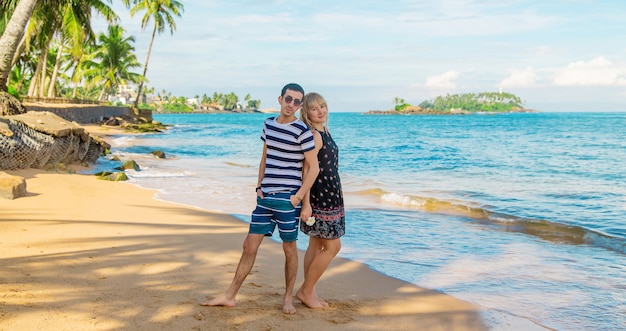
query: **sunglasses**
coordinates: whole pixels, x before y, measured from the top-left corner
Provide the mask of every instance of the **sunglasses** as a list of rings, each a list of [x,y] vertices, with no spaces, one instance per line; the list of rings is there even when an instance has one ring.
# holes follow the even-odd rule
[[[294,99],[290,96],[286,96],[283,100],[288,104],[290,104],[293,100],[293,105],[296,106],[296,107],[301,105],[302,104],[302,100],[298,99]]]

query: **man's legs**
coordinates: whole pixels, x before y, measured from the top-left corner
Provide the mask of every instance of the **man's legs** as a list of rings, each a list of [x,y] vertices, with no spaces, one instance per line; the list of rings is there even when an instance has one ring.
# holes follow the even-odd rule
[[[283,312],[287,314],[295,314],[296,310],[293,304],[293,290],[294,290],[297,273],[298,265],[298,254],[297,250],[296,241],[290,242],[283,242],[283,248],[285,256],[285,279],[286,283],[285,292],[283,303]]]
[[[243,251],[233,279],[230,285],[224,294],[220,297],[199,304],[203,306],[236,306],[236,296],[246,277],[251,271],[255,261],[259,247],[265,235],[260,234],[251,234],[249,233],[243,243]],[[296,261],[296,268],[297,266],[297,259]]]
[[[298,253],[296,244],[298,233],[299,218],[297,216],[300,212],[300,206],[294,207],[289,200],[291,195],[290,191],[285,193],[278,193],[274,195],[275,203],[273,211],[280,237],[283,242],[283,249],[285,257],[285,264],[284,268],[285,278],[285,294],[283,300],[283,312],[286,314],[295,314],[296,310],[293,304],[293,292],[295,285],[298,267]]]

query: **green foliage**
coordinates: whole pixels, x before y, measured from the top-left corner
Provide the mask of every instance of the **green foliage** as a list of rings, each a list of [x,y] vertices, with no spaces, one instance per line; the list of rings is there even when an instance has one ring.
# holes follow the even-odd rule
[[[248,108],[255,109],[259,109],[261,102],[260,100],[248,100],[247,102]]]
[[[186,104],[185,101],[182,101],[177,99],[171,103],[166,103],[162,105],[162,108],[163,112],[182,113],[188,113],[193,111],[193,109]]]
[[[107,32],[98,34],[98,41],[91,60],[84,62],[85,69],[83,74],[86,80],[90,82],[92,86],[96,85],[102,88],[98,99],[102,99],[104,94],[114,95],[120,85],[124,85],[130,82],[136,83],[143,80],[142,76],[131,71],[131,69],[141,67],[136,57],[134,45],[135,37],[126,37],[124,28],[118,25],[108,25]]]
[[[21,99],[19,95],[19,92],[12,86],[8,86],[8,93],[10,94],[19,100]]]
[[[460,94],[456,94],[436,97],[435,99],[424,101],[418,105],[423,108],[441,112],[449,112],[455,109],[471,112],[507,112],[517,108],[523,108],[523,103],[519,97],[511,93],[501,92],[484,92],[476,94],[474,93]]]
[[[139,105],[139,109],[142,109],[154,111],[156,110],[156,107],[154,105],[146,104],[148,103],[143,103]]]
[[[410,104],[406,103],[401,103],[403,104],[398,104],[395,106],[395,110],[397,111],[401,111],[406,109],[407,107],[411,106]]]
[[[226,93],[214,92],[211,96],[206,93],[193,96],[197,103],[198,104],[189,104],[186,96],[175,96],[163,89],[158,95],[161,102],[160,107],[162,112],[173,113],[180,113],[193,112],[195,108],[199,106],[204,107],[204,109],[211,108],[220,108],[226,111],[231,111],[243,108],[247,110],[251,110],[258,109],[261,104],[261,100],[256,100],[251,98],[250,94],[246,94],[242,103],[240,103],[240,99],[238,95],[233,92]]]

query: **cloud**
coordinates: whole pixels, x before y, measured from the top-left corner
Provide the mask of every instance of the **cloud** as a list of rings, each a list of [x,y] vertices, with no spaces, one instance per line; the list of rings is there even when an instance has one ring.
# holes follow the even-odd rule
[[[454,70],[450,70],[442,74],[430,77],[426,79],[425,85],[426,87],[435,88],[441,88],[452,89],[456,88],[456,84],[455,80],[459,78],[459,73]]]
[[[553,84],[559,86],[626,86],[626,65],[617,65],[601,56],[593,59],[588,62],[578,61],[570,64],[565,68],[557,71],[554,79]]]
[[[522,70],[512,70],[510,75],[502,80],[500,83],[500,86],[509,88],[514,87],[530,87],[535,86],[538,76],[535,72],[531,67],[527,67],[526,69]]]

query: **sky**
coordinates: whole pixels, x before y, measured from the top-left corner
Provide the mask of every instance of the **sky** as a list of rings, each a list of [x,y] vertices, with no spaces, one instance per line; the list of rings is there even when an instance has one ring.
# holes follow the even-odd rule
[[[307,92],[318,92],[325,97],[330,111],[357,112],[393,109],[395,97],[414,105],[447,94],[473,93],[502,91],[517,94],[523,101],[526,108],[547,112],[580,111],[626,111],[626,0],[385,0],[312,0],[180,0],[185,7],[181,17],[175,18],[176,28],[173,34],[168,30],[156,36],[148,65],[147,86],[179,96],[190,97],[235,92],[242,100],[246,94],[261,101],[261,108],[279,108],[277,99],[284,84],[293,82],[301,84]],[[137,59],[144,64],[154,21],[143,31],[140,24],[141,13],[130,16],[119,0],[114,0],[112,5],[128,35],[134,36]],[[102,19],[96,19],[93,25],[95,32],[104,32],[106,25]]]

